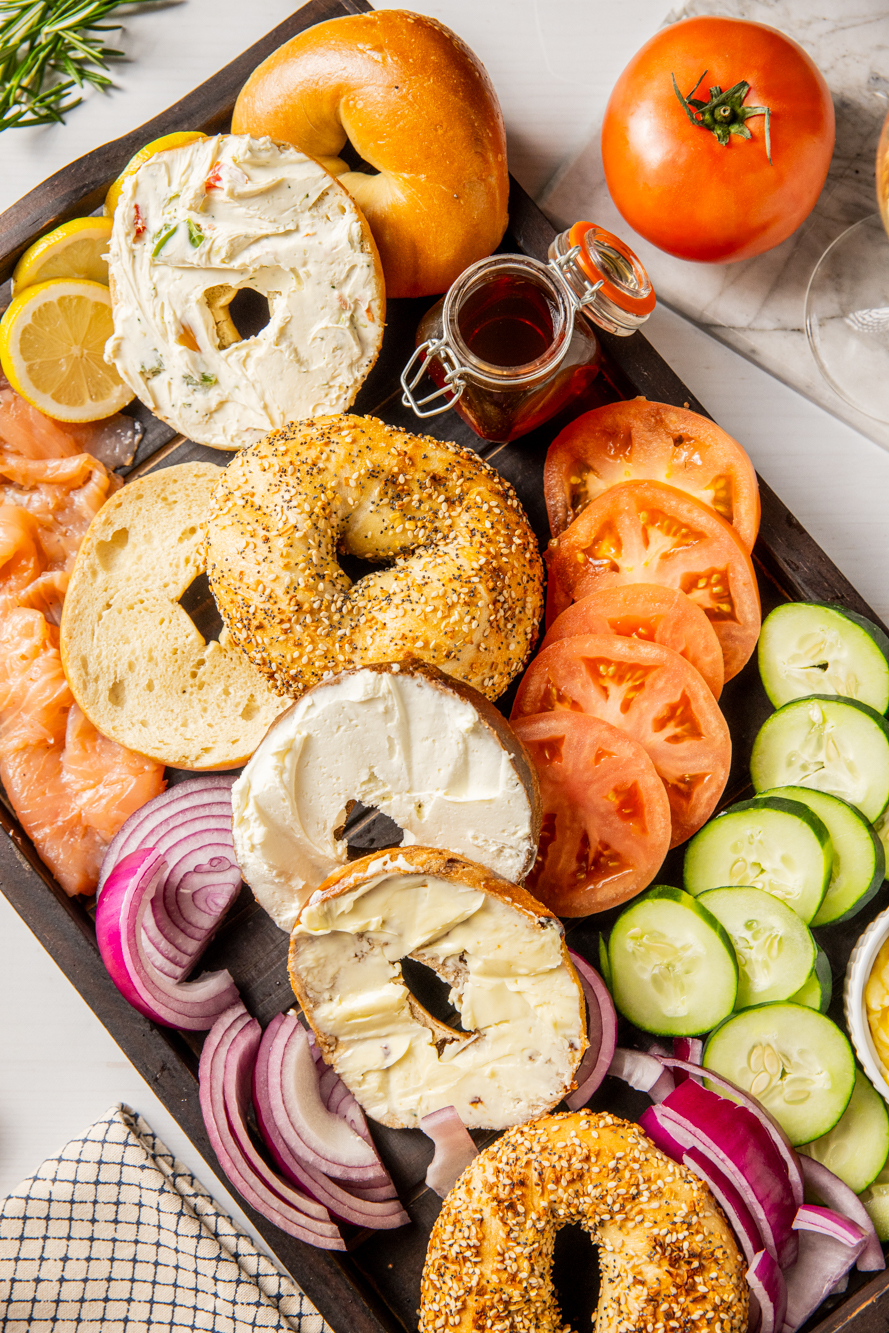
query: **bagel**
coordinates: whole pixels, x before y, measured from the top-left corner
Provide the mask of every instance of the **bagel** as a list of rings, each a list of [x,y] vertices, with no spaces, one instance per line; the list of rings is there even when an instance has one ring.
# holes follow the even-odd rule
[[[390,1127],[417,1127],[424,1114],[452,1105],[468,1128],[505,1128],[550,1110],[573,1086],[574,1075],[587,1044],[584,999],[556,917],[524,891],[475,864],[447,852],[417,847],[374,853],[331,875],[306,904],[292,933],[289,960],[291,981],[323,1054],[370,1116]],[[464,1024],[461,1032],[433,1018],[407,989],[400,964],[406,956],[426,965],[451,986],[450,999]]]
[[[637,1126],[610,1115],[582,1112],[545,1117],[509,1131],[475,1158],[446,1199],[432,1230],[422,1279],[419,1333],[473,1333],[484,1328],[502,1333],[570,1333],[561,1314],[552,1281],[554,1233],[566,1225],[579,1224],[598,1246],[601,1287],[595,1322],[596,1333],[683,1333],[693,1330],[745,1333],[748,1325],[748,1291],[743,1261],[731,1230],[707,1187],[695,1175],[660,1152]]]
[[[257,68],[237,98],[232,121],[234,133],[264,134],[294,145],[317,160],[345,185],[366,215],[380,251],[389,297],[422,296],[445,291],[466,267],[494,251],[507,225],[508,181],[505,132],[497,96],[483,65],[461,39],[436,20],[400,9],[331,19],[308,29],[284,44]],[[376,174],[350,170],[340,155],[347,141]]]
[[[219,468],[210,463],[189,463],[158,470],[131,482],[105,503],[92,522],[78,553],[65,599],[61,628],[62,663],[76,701],[99,731],[131,749],[174,767],[200,770],[238,766],[252,753],[272,721],[290,702],[275,695],[223,629],[217,642],[207,642],[178,601],[203,570],[204,522]]]
[[[291,147],[265,139],[220,135],[156,153],[124,181],[115,213],[108,260],[114,328],[105,353],[124,381],[157,416],[190,439],[221,449],[236,449],[294,418],[336,412],[349,406],[379,352],[385,319],[385,297],[378,255],[369,227],[348,192],[319,165]],[[228,309],[238,292],[250,288],[268,300],[270,321],[253,336],[241,337]]]
[[[332,671],[415,656],[496,699],[529,656],[542,608],[542,564],[533,532],[511,486],[473,452],[456,445],[406,433],[371,418],[343,415],[293,423],[238,454],[220,474],[208,527],[208,573],[217,604],[235,640],[279,693],[295,697]],[[337,560],[337,551],[390,566],[351,582]]]
[[[470,856],[505,878],[521,881],[535,862],[540,823],[538,784],[531,760],[502,715],[476,691],[417,661],[360,668],[328,678],[308,691],[274,722],[233,789],[233,832],[238,863],[257,900],[282,929],[291,930],[304,902],[321,881],[348,860],[348,847],[341,828],[355,799],[391,817],[404,831],[404,844],[436,845]]]

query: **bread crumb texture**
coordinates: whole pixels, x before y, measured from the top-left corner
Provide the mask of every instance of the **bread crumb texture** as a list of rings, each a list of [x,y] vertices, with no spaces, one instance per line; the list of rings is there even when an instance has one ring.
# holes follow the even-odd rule
[[[234,639],[277,692],[296,697],[332,671],[415,656],[474,686],[488,698],[497,698],[529,658],[543,607],[543,570],[535,536],[513,488],[471,450],[389,427],[376,419],[345,414],[292,423],[238,454],[218,478],[208,526],[208,574],[219,609]],[[340,552],[382,566],[353,583],[337,561]]]
[[[466,1333],[572,1333],[561,1316],[552,1281],[554,1235],[565,1225],[579,1224],[598,1246],[601,1285],[595,1333],[743,1333],[748,1323],[748,1295],[744,1263],[724,1216],[706,1186],[696,1176],[655,1148],[639,1127],[610,1115],[583,1112],[545,1117],[509,1131],[476,1158],[448,1196],[432,1232],[422,1282],[419,1333],[456,1329]]]

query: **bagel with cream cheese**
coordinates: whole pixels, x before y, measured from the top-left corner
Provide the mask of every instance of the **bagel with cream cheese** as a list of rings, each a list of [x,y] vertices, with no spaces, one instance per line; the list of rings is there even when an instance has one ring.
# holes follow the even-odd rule
[[[483,65],[459,37],[434,19],[401,9],[331,19],[305,30],[278,49],[258,67],[239,94],[231,123],[234,133],[264,134],[292,144],[316,159],[343,183],[366,215],[379,249],[389,298],[444,292],[466,267],[495,250],[507,225],[508,181],[505,132],[497,96]],[[347,141],[376,174],[351,170],[340,155]]]
[[[179,600],[203,571],[206,514],[219,469],[212,463],[189,463],[154,471],[129,483],[108,500],[95,517],[79,549],[64,602],[60,643],[63,666],[76,701],[99,731],[131,749],[174,767],[200,770],[235,767],[246,760],[288,701],[275,694],[223,629],[217,641],[206,641]]]
[[[471,450],[390,427],[372,418],[342,415],[293,423],[238,454],[220,473],[208,526],[208,574],[218,607],[235,640],[277,692],[295,697],[333,670],[418,657],[494,699],[504,690],[530,654],[542,608],[542,565],[533,531],[511,486]],[[338,562],[339,552],[385,566],[352,582]]]
[[[221,449],[238,449],[292,419],[341,411],[352,403],[380,349],[385,319],[385,297],[379,258],[367,223],[350,194],[313,160],[288,145],[248,136],[218,135],[159,152],[124,179],[115,212],[108,262],[114,325],[106,354],[126,383],[157,416],[190,439]],[[268,300],[269,322],[252,336],[242,337],[229,311],[233,299],[247,288]]]
[[[445,1329],[465,1333],[494,1328],[500,1333],[568,1333],[553,1286],[552,1265],[555,1233],[566,1225],[580,1225],[598,1247],[601,1285],[594,1325],[596,1333],[685,1333],[689,1330],[747,1333],[748,1293],[744,1262],[728,1224],[705,1183],[657,1149],[638,1126],[609,1115],[582,1111],[575,1114],[548,1116],[509,1131],[475,1158],[446,1199],[432,1231],[422,1279],[419,1333]]]
[[[557,918],[522,889],[458,856],[428,848],[415,847],[374,853],[330,875],[303,908],[291,936],[289,964],[292,984],[324,1055],[371,1117],[390,1127],[417,1127],[423,1115],[452,1105],[468,1128],[503,1129],[550,1110],[569,1090],[587,1043],[584,999]],[[405,982],[400,961],[407,957],[427,966],[451,986],[450,998],[462,1021],[461,1031],[435,1019],[412,994]]]
[[[289,931],[312,890],[349,858],[343,827],[349,808],[356,800],[389,816],[404,830],[404,846],[420,844],[444,847],[468,856],[508,879],[521,882],[535,861],[540,825],[539,790],[533,764],[504,717],[478,692],[417,661],[358,668],[326,679],[309,690],[273,723],[233,789],[233,832],[238,863],[256,898],[278,925]]]

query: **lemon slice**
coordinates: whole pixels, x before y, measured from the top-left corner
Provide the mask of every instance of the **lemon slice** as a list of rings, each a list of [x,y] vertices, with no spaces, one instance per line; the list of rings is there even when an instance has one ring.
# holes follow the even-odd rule
[[[71,220],[34,242],[19,259],[12,276],[12,294],[16,295],[26,288],[48,280],[63,278],[78,278],[108,284],[108,267],[104,256],[108,248],[111,234],[111,219],[104,217],[86,217]]]
[[[15,297],[0,322],[0,365],[14,390],[49,417],[75,423],[96,420],[116,412],[133,398],[133,394],[114,368],[103,361],[104,346],[113,329],[110,291],[101,284],[90,280],[56,279],[28,287]]]
[[[207,136],[199,131],[184,131],[171,133],[149,142],[132,157],[122,172],[110,187],[104,203],[105,215],[112,217],[119,199],[124,181],[133,174],[147,161],[156,154],[166,150],[184,146]]]

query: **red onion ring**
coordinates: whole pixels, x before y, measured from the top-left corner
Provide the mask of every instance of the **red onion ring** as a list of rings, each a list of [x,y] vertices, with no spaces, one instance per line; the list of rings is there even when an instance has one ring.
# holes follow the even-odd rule
[[[615,1052],[607,1073],[623,1080],[636,1090],[647,1092],[654,1102],[661,1102],[675,1089],[675,1081],[671,1072],[665,1069],[660,1056],[631,1049],[618,1047]]]
[[[455,1108],[451,1105],[432,1112],[421,1118],[419,1127],[433,1140],[435,1151],[426,1173],[426,1184],[436,1193],[443,1198],[448,1194],[464,1171],[476,1157],[478,1150]]]
[[[867,1243],[857,1259],[857,1267],[861,1272],[880,1271],[886,1268],[885,1256],[872,1221],[864,1206],[852,1190],[823,1164],[803,1154],[800,1159],[807,1190],[834,1211],[857,1225],[867,1237]]]
[[[563,1099],[571,1112],[578,1110],[587,1104],[606,1076],[614,1054],[617,1038],[617,1016],[611,996],[601,977],[586,959],[569,948],[569,955],[578,974],[587,1004],[589,1045],[583,1056],[575,1075],[577,1087]]]
[[[783,1333],[793,1333],[804,1324],[825,1298],[848,1281],[848,1273],[867,1246],[867,1237],[862,1228],[832,1210],[804,1204],[799,1208],[795,1225],[800,1231],[800,1250],[797,1262],[785,1275],[787,1288],[787,1305]]]
[[[108,877],[96,910],[96,934],[99,951],[116,986],[135,1008],[158,1023],[190,1031],[201,1031],[211,1028],[221,1014],[239,999],[238,992],[228,971],[206,973],[196,981],[186,982],[173,978],[158,969],[145,945],[143,925],[150,904],[163,877],[165,862],[161,854],[153,850],[143,850],[125,856]]]
[[[787,1291],[784,1277],[772,1255],[764,1249],[757,1255],[747,1271],[747,1279],[751,1295],[755,1300],[760,1322],[752,1327],[760,1333],[781,1333],[784,1323],[787,1304]]]

